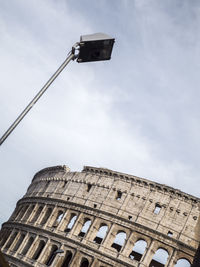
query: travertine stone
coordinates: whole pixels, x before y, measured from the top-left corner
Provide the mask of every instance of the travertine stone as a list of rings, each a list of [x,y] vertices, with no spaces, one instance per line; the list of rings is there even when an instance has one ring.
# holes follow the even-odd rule
[[[0,246],[11,266],[23,267],[27,266],[44,267],[49,258],[51,266],[63,267],[64,260],[69,261],[67,266],[80,267],[85,259],[85,266],[96,267],[122,267],[126,266],[139,267],[149,267],[156,251],[161,248],[169,253],[164,267],[174,267],[178,260],[182,258],[187,259],[191,264],[200,239],[199,199],[195,197],[168,186],[156,183],[149,180],[130,175],[117,172],[103,168],[85,167],[82,172],[71,172],[67,166],[57,166],[44,169],[37,173],[23,198],[19,200],[11,217],[3,226],[0,232]],[[138,240],[144,240],[147,245],[139,260],[132,255],[134,246]],[[87,219],[92,222],[85,234],[80,233]],[[103,238],[96,236],[102,225],[107,226],[107,232],[103,233]],[[74,214],[77,217],[70,229],[66,229]],[[125,233],[126,237],[122,243],[115,236]],[[38,250],[37,260],[32,258]],[[38,248],[39,244],[43,244],[40,252]],[[57,253],[52,252],[54,248],[58,248]],[[23,255],[24,247],[27,254]],[[22,240],[21,245],[18,240]]]

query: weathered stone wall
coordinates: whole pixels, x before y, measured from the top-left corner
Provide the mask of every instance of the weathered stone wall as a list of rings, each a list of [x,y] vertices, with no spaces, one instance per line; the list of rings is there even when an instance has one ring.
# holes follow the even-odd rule
[[[12,266],[55,266],[62,267],[67,266],[82,267],[89,266],[93,267],[120,266],[139,266],[143,267],[154,266],[163,266],[174,267],[179,259],[186,259],[191,263],[199,243],[199,199],[175,189],[145,179],[112,171],[107,169],[88,167],[84,167],[83,172],[71,172],[65,165],[43,169],[35,175],[25,195],[17,204],[16,208],[8,222],[4,223],[0,235],[0,246]],[[152,260],[154,256],[159,249],[165,250],[168,255],[166,262],[162,264]],[[142,239],[144,246],[143,253],[139,253],[132,248]],[[99,230],[106,230],[99,235]]]

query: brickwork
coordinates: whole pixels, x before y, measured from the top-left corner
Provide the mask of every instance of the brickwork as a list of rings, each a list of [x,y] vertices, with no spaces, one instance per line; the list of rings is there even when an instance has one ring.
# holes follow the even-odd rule
[[[0,234],[0,247],[12,267],[51,266],[64,267],[68,266],[79,267],[122,267],[126,266],[145,267],[153,266],[158,267],[168,267],[179,266],[180,260],[184,259],[191,264],[199,242],[199,199],[168,186],[159,184],[149,180],[101,168],[85,167],[82,172],[71,172],[67,166],[57,166],[44,169],[37,173],[23,198],[17,202],[16,208],[9,220],[3,224]],[[167,255],[159,262],[155,256],[161,251]],[[136,250],[137,244],[144,245],[140,250]]]

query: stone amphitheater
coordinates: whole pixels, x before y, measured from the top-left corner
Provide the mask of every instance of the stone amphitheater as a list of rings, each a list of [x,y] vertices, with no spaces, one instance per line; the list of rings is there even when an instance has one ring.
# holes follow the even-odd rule
[[[125,174],[102,168],[90,167],[84,167],[82,172],[71,172],[67,166],[57,166],[44,169],[36,173],[24,197],[18,201],[16,208],[8,221],[3,224],[0,234],[0,247],[11,267],[49,266],[64,267],[125,267],[140,267],[169,267],[178,266],[187,267],[191,265],[198,246],[200,229],[199,214],[200,199],[168,186],[156,183],[149,180]]]

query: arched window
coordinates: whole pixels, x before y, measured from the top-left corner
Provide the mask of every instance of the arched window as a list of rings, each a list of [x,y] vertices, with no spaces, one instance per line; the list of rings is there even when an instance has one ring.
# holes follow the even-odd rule
[[[32,258],[35,260],[37,260],[39,257],[45,245],[45,242],[42,240],[40,240],[39,244]]]
[[[77,218],[77,215],[73,213],[72,215],[71,213],[71,216],[70,221],[64,231],[66,232],[70,232],[70,231],[75,223]]]
[[[190,267],[191,266],[190,262],[186,259],[182,258],[184,259],[179,259],[176,264],[175,267]]]
[[[21,254],[24,255],[26,255],[34,240],[33,236],[32,238],[31,236],[23,249]]]
[[[142,240],[138,240],[135,244],[132,251],[129,256],[129,258],[136,260],[136,261],[140,261],[142,257],[142,256],[144,253],[147,245],[146,241]]]
[[[85,222],[78,236],[83,237],[85,236],[91,224],[91,220],[87,218],[84,220]]]
[[[37,222],[36,221],[40,215],[43,209],[43,206],[40,206],[35,213],[31,221],[31,223]]]
[[[80,267],[89,267],[89,261],[85,258],[83,258],[81,262]]]
[[[156,267],[154,266],[164,267],[167,261],[169,255],[167,251],[161,248],[159,248],[154,255],[152,260],[149,266],[150,267]]]
[[[14,219],[17,220],[18,217],[23,207],[24,206],[19,206],[21,207],[17,207],[16,213],[13,214]]]
[[[7,249],[11,246],[15,239],[17,235],[17,232],[16,232],[12,234],[9,239],[5,247],[5,249]]]
[[[72,255],[71,251],[67,251],[66,254],[66,255],[61,267],[68,267],[71,265],[69,265],[71,261],[72,257]]]
[[[23,218],[24,221],[28,221],[28,217],[29,218],[31,214],[34,209],[35,205],[31,205],[28,209],[26,213]]]
[[[46,265],[49,266],[50,266],[54,259],[56,255],[56,250],[57,252],[58,248],[56,245],[52,245],[50,253],[48,258],[46,262]]]
[[[55,221],[53,225],[53,227],[57,227],[62,219],[64,215],[63,211],[61,210],[59,210],[57,214],[56,220]]]
[[[101,244],[107,232],[108,228],[109,227],[105,224],[102,224],[100,227],[96,236],[94,239],[94,243],[95,242],[99,244]]]
[[[46,223],[52,212],[52,208],[48,208],[45,213],[42,219],[41,224],[42,225],[44,225]]]
[[[120,251],[124,244],[126,239],[126,233],[123,231],[119,231],[116,236],[114,241],[111,247],[115,248],[118,252]]]
[[[1,237],[0,247],[4,247],[3,246],[8,239],[11,233],[11,230],[7,230],[5,231],[4,231]]]
[[[21,234],[13,249],[13,251],[17,251],[19,247],[23,241],[25,237],[25,234]]]
[[[23,207],[21,210],[19,215],[18,216],[17,220],[21,220],[23,217],[28,208],[28,205],[24,206]]]

